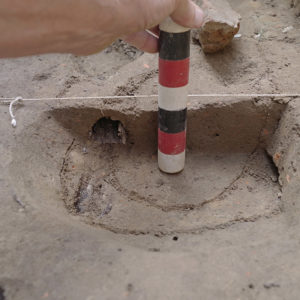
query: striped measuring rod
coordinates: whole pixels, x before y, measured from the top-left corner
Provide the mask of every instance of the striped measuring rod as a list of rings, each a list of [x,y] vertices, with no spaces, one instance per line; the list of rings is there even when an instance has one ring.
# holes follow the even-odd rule
[[[158,164],[161,171],[172,174],[180,172],[184,169],[185,161],[186,137],[187,101],[188,93],[189,69],[190,45],[190,29],[181,26],[175,23],[169,18],[160,24],[159,51],[159,98],[158,103],[159,107],[158,150]]]

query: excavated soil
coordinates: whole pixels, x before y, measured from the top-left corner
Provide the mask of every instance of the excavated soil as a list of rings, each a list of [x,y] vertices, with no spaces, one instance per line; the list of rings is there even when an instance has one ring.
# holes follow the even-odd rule
[[[272,216],[281,213],[280,188],[277,171],[263,146],[264,134],[270,139],[284,109],[284,105],[273,103],[255,106],[249,100],[222,107],[212,107],[191,110],[189,114],[188,147],[186,169],[179,175],[168,175],[159,171],[157,166],[156,139],[157,120],[154,112],[142,112],[138,114],[121,114],[117,111],[94,110],[86,108],[82,109],[64,109],[52,111],[55,119],[65,127],[69,128],[75,136],[64,157],[60,176],[63,192],[63,199],[70,213],[79,214],[88,223],[106,228],[118,233],[153,234],[159,235],[183,232],[200,232],[206,229],[227,226],[241,220],[253,221],[264,216]],[[99,133],[84,120],[96,118],[100,115],[104,116],[99,121],[101,128]]]
[[[69,55],[51,55],[0,61],[0,167],[0,299],[81,299],[198,299],[200,294],[203,299],[299,299],[300,261],[299,243],[300,181],[300,97],[189,97],[188,102],[187,162],[184,171],[176,175],[160,173],[157,166],[157,101],[155,97],[119,99],[113,97],[100,100],[91,98],[99,96],[157,95],[158,83],[157,56],[142,53],[119,40],[103,52],[89,57],[76,57]],[[242,16],[241,33],[226,50],[213,55],[205,55],[197,43],[191,45],[190,94],[214,94],[299,93],[300,43],[298,12],[287,1],[274,0],[258,1],[231,0],[231,4]],[[14,106],[17,123],[16,129],[11,128],[8,107],[1,99],[19,95],[27,98],[82,97],[74,100],[27,102]]]

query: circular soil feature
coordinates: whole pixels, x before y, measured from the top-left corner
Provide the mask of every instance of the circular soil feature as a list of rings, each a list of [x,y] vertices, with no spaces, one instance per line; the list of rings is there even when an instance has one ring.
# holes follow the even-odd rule
[[[65,203],[70,212],[82,216],[86,222],[97,225],[119,233],[147,234],[152,233],[158,235],[195,232],[229,226],[237,222],[254,221],[261,217],[280,213],[280,201],[277,196],[279,189],[279,185],[271,180],[276,175],[268,158],[263,150],[258,150],[254,154],[242,153],[205,154],[198,151],[188,151],[186,167],[182,173],[175,175],[168,175],[160,172],[157,166],[157,156],[147,149],[136,148],[132,145],[114,144],[101,144],[95,141],[91,143],[87,149],[82,142],[75,142],[66,154],[61,175]]]
[[[226,106],[202,106],[189,111],[189,118],[186,167],[182,173],[174,175],[168,175],[159,171],[157,164],[157,111],[153,110],[116,110],[88,107],[65,108],[52,111],[50,120],[49,113],[44,114],[31,126],[32,130],[19,135],[17,141],[22,146],[14,154],[14,179],[26,190],[37,207],[58,213],[55,200],[59,191],[69,213],[76,215],[84,222],[119,233],[134,234],[172,235],[171,238],[181,233],[195,233],[227,227],[240,222],[252,222],[260,218],[273,216],[282,212],[278,176],[272,162],[263,148],[272,137],[271,133],[265,137],[263,128],[272,133],[277,124],[284,105],[254,106],[252,102],[246,101]],[[126,143],[123,143],[122,137],[126,137]]]

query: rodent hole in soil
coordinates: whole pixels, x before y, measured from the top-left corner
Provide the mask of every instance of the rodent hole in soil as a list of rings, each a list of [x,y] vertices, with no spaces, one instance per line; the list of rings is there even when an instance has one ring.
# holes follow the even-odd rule
[[[100,119],[92,126],[92,131],[91,131],[93,139],[97,141],[102,144],[126,144],[127,136],[126,130],[121,122],[117,120],[113,120],[109,117],[104,117]]]

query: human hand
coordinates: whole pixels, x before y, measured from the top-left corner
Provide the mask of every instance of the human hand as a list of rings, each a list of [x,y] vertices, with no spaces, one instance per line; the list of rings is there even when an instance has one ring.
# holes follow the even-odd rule
[[[146,52],[154,53],[158,51],[158,39],[146,31],[146,28],[157,36],[159,32],[158,24],[162,22],[166,17],[170,16],[178,24],[188,28],[198,28],[202,25],[204,17],[203,11],[194,3],[190,0],[180,0],[174,1],[170,0],[162,1],[158,0],[152,1],[139,1],[143,3],[143,8],[147,14],[141,14],[142,26],[137,27],[135,32],[124,36],[124,40],[142,50]]]
[[[98,30],[95,34],[95,39],[88,40],[89,44],[74,50],[75,54],[88,54],[98,52],[110,44],[118,38],[121,38],[129,43],[146,52],[154,53],[158,51],[158,38],[159,30],[158,25],[169,16],[178,24],[188,28],[198,28],[202,25],[204,17],[203,11],[194,3],[190,0],[95,0],[103,11],[99,15],[99,22],[94,24],[99,26]],[[88,9],[88,3],[94,0],[90,0],[85,2]],[[150,31],[156,35],[155,37],[145,30]],[[97,34],[101,39],[97,38]],[[109,19],[109,16],[114,17]]]
[[[120,37],[144,51],[155,53],[158,49],[158,39],[145,31],[146,29],[158,34],[158,24],[169,16],[177,23],[185,27],[194,28],[200,27],[203,21],[203,14],[201,9],[190,0],[50,0],[26,0],[14,0],[14,5],[11,4],[11,0],[0,0],[0,57],[13,57],[47,53],[71,53],[79,55],[86,55],[98,52],[102,50]]]

